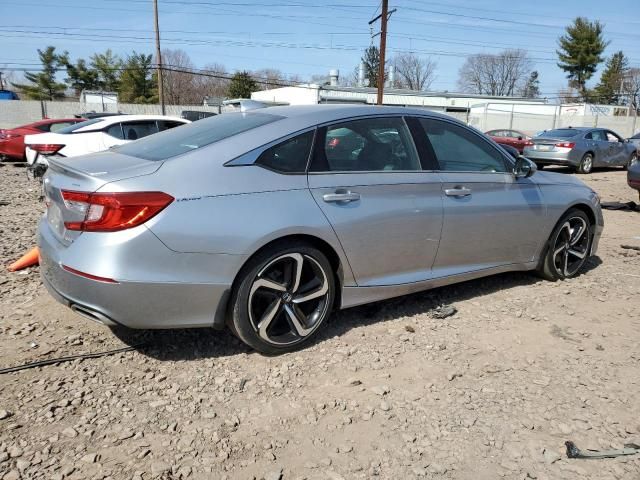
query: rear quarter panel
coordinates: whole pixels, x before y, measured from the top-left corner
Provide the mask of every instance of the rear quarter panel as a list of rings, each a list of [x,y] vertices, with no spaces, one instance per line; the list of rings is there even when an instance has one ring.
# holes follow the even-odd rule
[[[145,225],[169,248],[177,252],[242,255],[249,256],[271,241],[290,235],[311,235],[328,243],[338,255],[342,263],[345,286],[354,284],[352,273],[336,235],[314,200],[308,188],[306,175],[284,175],[270,171],[258,166],[223,167],[215,162],[206,162],[200,158],[194,161],[187,158],[166,162],[155,174],[111,183],[102,187],[100,191],[140,190],[162,191],[174,196],[174,202]]]

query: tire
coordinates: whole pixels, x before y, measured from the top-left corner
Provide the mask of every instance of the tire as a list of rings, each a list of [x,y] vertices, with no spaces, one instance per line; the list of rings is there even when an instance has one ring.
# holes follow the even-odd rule
[[[544,278],[551,281],[562,280],[576,276],[580,271],[588,258],[591,247],[593,228],[588,217],[583,211],[576,209],[570,209],[563,216],[557,224],[548,240],[544,255],[537,272]]]
[[[590,153],[586,153],[582,158],[577,168],[577,173],[582,174],[587,174],[591,173],[593,166],[593,155]]]
[[[541,164],[537,163],[536,164],[538,170],[543,170],[545,166],[545,164]]]
[[[335,294],[335,275],[327,258],[321,251],[307,244],[287,242],[273,245],[258,254],[247,263],[240,273],[231,297],[231,309],[229,321],[232,332],[247,345],[264,354],[273,355],[294,351],[299,349],[310,342],[332,311]]]

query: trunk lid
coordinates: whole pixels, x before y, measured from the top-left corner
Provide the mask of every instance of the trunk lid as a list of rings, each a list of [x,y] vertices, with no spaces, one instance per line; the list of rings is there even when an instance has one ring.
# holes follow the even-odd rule
[[[542,137],[536,137],[529,140],[534,144],[528,147],[536,151],[555,151],[557,143],[562,143],[571,142],[574,137],[564,138]]]
[[[43,179],[43,192],[47,206],[46,219],[55,237],[65,245],[72,243],[82,232],[66,230],[64,223],[83,221],[83,216],[68,205],[62,197],[63,190],[93,193],[108,183],[128,178],[153,174],[162,166],[163,162],[155,162],[110,152],[103,152],[80,157],[49,159],[49,167]]]

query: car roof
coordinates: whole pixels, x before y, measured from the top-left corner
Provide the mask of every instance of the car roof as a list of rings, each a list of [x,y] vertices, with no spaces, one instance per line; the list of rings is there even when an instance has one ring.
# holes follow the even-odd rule
[[[396,106],[385,106],[354,104],[318,104],[316,105],[276,106],[252,110],[247,113],[264,113],[284,117],[285,122],[278,122],[284,130],[293,125],[300,129],[320,124],[343,120],[353,117],[385,115],[412,115],[444,119],[460,123],[457,119],[425,109]]]

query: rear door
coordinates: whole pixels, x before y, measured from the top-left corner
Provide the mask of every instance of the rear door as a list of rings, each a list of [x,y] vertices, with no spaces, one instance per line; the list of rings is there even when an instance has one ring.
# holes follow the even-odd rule
[[[544,222],[545,210],[540,192],[535,182],[528,178],[516,179],[512,172],[513,166],[504,154],[485,138],[469,128],[446,120],[423,118],[420,122],[427,140],[437,159],[442,183],[444,218],[440,245],[433,268],[433,276],[446,276],[515,263],[523,263],[532,261],[540,245]]]
[[[625,165],[628,159],[626,156],[626,150],[625,145],[621,137],[609,130],[605,130],[604,133],[606,135],[609,146],[609,161],[608,165],[613,166],[618,166]]]
[[[319,128],[308,178],[309,187],[316,202],[333,227],[346,254],[359,286],[391,285],[414,282],[428,279],[438,246],[442,224],[442,203],[440,181],[437,173],[423,169],[407,123],[400,115],[351,120]]]
[[[610,144],[608,140],[607,136],[604,130],[598,130],[591,131],[593,140],[595,144],[595,157],[594,166],[608,166],[611,162],[611,157]]]

